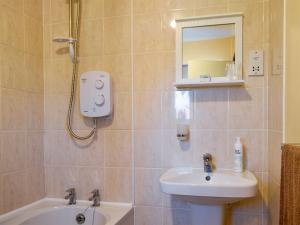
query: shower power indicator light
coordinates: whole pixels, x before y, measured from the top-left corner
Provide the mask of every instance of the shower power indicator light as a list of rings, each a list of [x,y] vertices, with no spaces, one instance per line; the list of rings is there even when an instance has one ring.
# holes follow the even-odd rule
[[[95,83],[95,87],[98,89],[102,89],[104,85],[104,82],[101,80],[96,80]]]

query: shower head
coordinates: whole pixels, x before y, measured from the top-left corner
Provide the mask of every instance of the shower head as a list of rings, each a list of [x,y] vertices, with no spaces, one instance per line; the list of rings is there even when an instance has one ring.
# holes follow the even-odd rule
[[[76,58],[75,56],[75,51],[74,47],[75,48],[74,44],[77,40],[73,38],[57,37],[56,36],[53,40],[53,42],[62,43],[69,43],[69,51],[70,57],[73,63],[78,62],[77,56]]]
[[[53,40],[53,42],[62,43],[73,43],[77,41],[77,40],[73,38],[59,37],[55,37]]]

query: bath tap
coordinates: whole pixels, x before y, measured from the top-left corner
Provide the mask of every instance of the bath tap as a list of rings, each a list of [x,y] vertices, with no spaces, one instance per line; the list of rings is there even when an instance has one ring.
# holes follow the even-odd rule
[[[204,165],[204,172],[207,173],[211,173],[212,171],[212,166],[213,168],[212,163],[212,155],[208,153],[206,153],[203,155]]]
[[[92,195],[89,199],[89,201],[93,201],[92,207],[95,207],[100,206],[100,193],[98,189],[96,189],[91,192],[92,194]]]
[[[65,199],[70,201],[67,203],[70,205],[75,205],[76,203],[76,193],[75,188],[70,188],[65,191],[69,194],[65,196]]]

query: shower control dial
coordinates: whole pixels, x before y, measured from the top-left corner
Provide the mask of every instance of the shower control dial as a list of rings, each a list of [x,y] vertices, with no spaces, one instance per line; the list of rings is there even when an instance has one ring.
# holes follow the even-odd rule
[[[101,80],[96,80],[95,83],[95,87],[98,89],[102,89],[104,85],[104,82]]]
[[[100,106],[104,104],[105,102],[105,98],[103,94],[99,94],[95,97],[94,101],[96,105]]]

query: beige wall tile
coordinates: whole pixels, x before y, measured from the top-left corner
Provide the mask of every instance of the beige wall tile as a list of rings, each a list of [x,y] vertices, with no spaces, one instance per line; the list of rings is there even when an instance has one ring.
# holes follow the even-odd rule
[[[268,94],[269,99],[268,103],[269,109],[268,107],[269,113],[268,111],[269,119],[269,128],[273,130],[278,130],[276,131],[282,130],[282,123],[283,114],[282,110],[283,106],[283,80],[282,76],[271,76],[270,79],[269,96]]]
[[[68,102],[67,96],[45,96],[44,102],[45,106],[44,123],[45,129],[63,129],[65,128],[66,120],[66,116],[68,104],[67,100]]]
[[[25,0],[14,0],[8,1],[4,0],[0,0],[0,2],[1,4],[9,7],[19,13],[21,13],[23,11],[24,7],[24,3],[23,1]]]
[[[104,132],[100,130],[98,130],[95,137],[90,140],[82,141],[77,140],[70,138],[69,133],[68,135],[66,131],[64,131],[67,140],[68,138],[70,151],[74,158],[73,159],[73,163],[77,166],[95,166],[102,167],[104,164],[104,147],[105,139]],[[84,131],[84,135],[88,133],[88,131]]]
[[[1,104],[1,113],[2,129],[7,130],[17,130],[15,129],[25,130],[27,126],[26,113],[24,113],[24,109],[28,108],[27,107],[26,102],[26,97],[24,92],[17,91],[10,89],[1,89],[1,95],[2,99]]]
[[[105,18],[104,21],[104,53],[107,54],[129,53],[131,48],[131,21],[129,16],[123,16],[121,17]]]
[[[236,88],[229,90],[229,128],[238,129],[260,129],[264,128],[263,117],[264,119],[263,106],[264,108],[263,101],[263,89],[259,88],[251,89]]]
[[[26,154],[27,150],[26,145],[26,133],[24,132],[20,132],[11,131],[7,132],[2,132],[1,135],[1,146],[1,171],[4,172],[11,172],[19,170],[24,170],[26,165]]]
[[[76,183],[78,171],[76,168],[72,167],[47,167],[46,165],[45,170],[45,178],[46,192],[48,197],[53,197],[62,198],[66,195],[65,190],[72,187],[76,187]]]
[[[25,60],[25,71],[23,71],[24,75],[25,81],[23,84],[23,88],[21,89],[24,89],[28,91],[43,94],[44,87],[43,68],[43,63],[42,59],[38,56],[31,55],[31,54],[26,53],[24,54]]]
[[[83,167],[78,169],[77,185],[76,186],[79,200],[80,199],[88,200],[88,198],[92,196],[91,192],[95,189],[99,189],[101,195],[103,194],[104,186],[104,172],[103,168],[99,167]]]
[[[160,14],[149,14],[145,15],[139,15],[134,17],[133,26],[133,33],[134,53],[141,53],[159,51],[163,51],[174,50],[175,42],[175,31],[169,26],[163,26],[162,21]]]
[[[127,130],[115,130],[111,131],[107,130],[106,132],[105,130],[105,139],[104,143],[105,147],[105,166],[108,167],[130,167],[132,160],[131,161],[132,156],[131,131]]]
[[[43,15],[42,17],[43,11],[43,1],[39,0],[24,0],[24,10],[25,14],[34,18],[38,20],[42,23]]]
[[[275,181],[271,178],[269,178],[269,196],[268,196],[270,208],[269,209],[270,217],[269,224],[271,225],[275,225],[279,224],[280,206],[280,185]]]
[[[88,21],[83,21],[81,26],[80,33],[80,43],[79,52],[80,56],[84,57],[89,56],[101,56],[103,52],[102,50],[103,48],[103,21],[101,20],[90,20]]]
[[[147,13],[160,12],[164,10],[164,3],[163,1],[155,0],[133,0],[133,13],[136,14],[143,14]]]
[[[0,61],[1,65],[0,68],[1,87],[13,89],[19,89],[24,90],[26,87],[26,78],[26,74],[24,74],[25,66],[24,59],[24,55],[23,51],[18,50],[9,46],[4,45],[0,44]]]
[[[221,6],[211,4],[213,5],[212,6],[201,8],[201,5],[199,5],[199,8],[195,9],[195,13],[194,11],[195,16],[203,16],[215,14],[222,14],[227,13],[227,6],[223,4],[219,5]],[[209,2],[206,0],[202,0],[207,2]],[[201,4],[202,4],[201,1],[198,2]],[[216,1],[211,1],[214,2]]]
[[[105,55],[104,59],[104,63],[103,68],[104,66],[105,70],[109,72],[112,78],[113,86],[114,90],[117,91],[128,91],[132,90],[132,81],[131,60],[131,55],[129,54],[120,54],[116,55],[115,54],[111,55]]]
[[[162,225],[163,219],[163,210],[162,208],[154,207],[141,207],[139,206],[135,208],[135,224],[138,225],[151,225],[153,224],[158,225]]]
[[[228,0],[197,0],[196,3],[196,8],[206,8],[204,9],[211,7],[217,7],[215,6],[219,7],[221,6],[226,7],[227,1]]]
[[[44,160],[43,143],[43,132],[41,131],[31,131],[27,133],[27,146],[22,146],[23,151],[26,150],[27,150],[26,157],[26,168],[35,168],[36,170],[40,170],[43,168],[44,164]],[[36,171],[35,171],[36,173],[38,172]]]
[[[44,143],[45,165],[48,166],[68,165],[72,164],[75,160],[75,156],[72,152],[70,147],[68,134],[64,131],[46,131],[44,137]]]
[[[132,186],[131,181],[132,183],[132,178],[131,169],[127,168],[105,168],[104,177],[104,200],[107,201],[127,202],[131,202],[132,200],[131,194]]]
[[[282,133],[280,132],[273,131],[269,131],[269,136],[268,140],[269,146],[268,151],[269,157],[269,174],[270,178],[274,180],[277,184],[280,184],[281,168],[281,149],[282,137]]]
[[[144,91],[168,89],[171,88],[166,86],[167,82],[170,77],[175,77],[175,64],[174,55],[171,53],[151,53],[149,54],[138,54],[134,56],[134,83],[135,81],[134,89],[138,91]]]
[[[164,2],[166,9],[171,10],[175,10],[190,9],[194,9],[195,7],[195,5],[196,1],[194,0],[166,0],[168,1],[164,1]]]
[[[131,11],[131,1],[129,0],[104,0],[104,13],[105,17],[121,16],[126,15],[130,15]]]
[[[27,16],[25,16],[25,52],[32,54],[38,57],[42,57],[43,55],[43,29],[41,21],[37,21],[31,17]]]
[[[104,59],[100,52],[100,54],[95,56],[80,57],[80,61],[78,65],[78,73],[79,75],[85,72],[90,71],[99,71],[103,70],[103,66],[104,62],[103,61]],[[72,64],[71,64],[68,66],[72,68]],[[69,74],[70,78],[72,74],[70,72]],[[68,60],[69,62],[69,59]],[[78,90],[77,91],[78,93]]]
[[[43,198],[44,198],[45,194],[44,175],[44,168],[42,167],[37,167],[35,168],[34,168],[26,170],[25,179],[28,182],[24,183],[26,184],[26,204],[37,201]]]
[[[161,113],[162,108],[161,103],[161,93],[159,92],[135,92],[134,101],[134,111],[135,115],[134,120],[135,128],[138,129],[148,129],[157,128],[155,129],[161,128],[161,120],[162,122]]]
[[[3,199],[3,190],[4,186],[3,181],[3,176],[0,172],[0,198]],[[2,200],[0,203],[0,214],[3,214],[4,212],[4,204]]]
[[[31,130],[42,130],[44,127],[44,115],[43,108],[44,106],[43,95],[37,94],[31,94],[31,93],[27,95],[26,103],[27,105],[27,117],[26,115],[27,121],[27,129]]]
[[[195,116],[194,114],[195,127],[202,129],[224,129],[228,128],[228,89],[224,88],[203,89],[195,91]]]
[[[86,1],[82,1],[81,5],[82,9],[82,19],[86,20],[87,19],[94,19],[92,20],[98,19],[102,19],[103,15],[104,7],[104,0],[84,0]]]
[[[43,28],[43,58],[44,60],[48,60],[48,59],[52,58],[52,43],[53,45],[52,38],[53,40],[52,33],[52,26],[47,24],[46,25],[44,21]]]
[[[128,92],[114,92],[114,107],[112,115],[105,120],[104,124],[105,124],[107,129],[117,130],[118,129],[123,129],[128,130],[132,128],[132,94]],[[101,128],[101,122],[99,122]]]
[[[193,155],[196,147],[196,143],[194,137],[194,133],[192,132],[190,133],[190,137],[189,141],[185,141],[181,142],[178,140],[176,136],[177,132],[176,130],[164,130],[163,133],[163,144],[162,148],[163,162],[163,168],[191,166],[193,165]]]
[[[71,85],[72,73],[72,66],[70,62],[69,58],[67,59],[59,59],[49,60],[45,61],[44,72],[45,86],[44,84],[45,94],[69,94]]]
[[[135,172],[135,204],[145,206],[161,206],[162,204],[162,193],[160,187],[159,179],[162,173],[162,169],[136,169]]]
[[[26,203],[26,188],[22,185],[19,184],[26,184],[26,173],[22,171],[20,172],[10,173],[3,175],[3,198],[4,212],[8,212],[14,209],[19,208],[25,205]],[[14,198],[10,198],[13,194]]]
[[[244,30],[244,34],[243,39],[245,43],[262,43],[263,39],[264,32],[264,28],[263,24],[264,20],[263,1],[253,1],[243,2],[237,1],[239,2],[229,2],[228,5],[228,13],[237,12],[243,12],[244,16],[243,25]]]
[[[9,45],[10,46],[16,48],[20,50],[24,50],[24,15],[17,10],[12,9],[3,5],[1,5],[0,10],[0,28],[1,32],[0,37],[0,43]],[[19,6],[15,5],[16,1],[14,1],[14,7],[18,7]],[[8,2],[7,5],[9,4]]]
[[[134,134],[134,148],[135,152],[134,155],[135,163],[135,167],[146,168],[158,168],[162,167],[162,133],[161,131],[153,130],[137,130]]]
[[[67,22],[69,18],[69,13],[68,15],[69,6],[68,1],[62,0],[51,0],[51,21],[52,23],[63,22]]]

